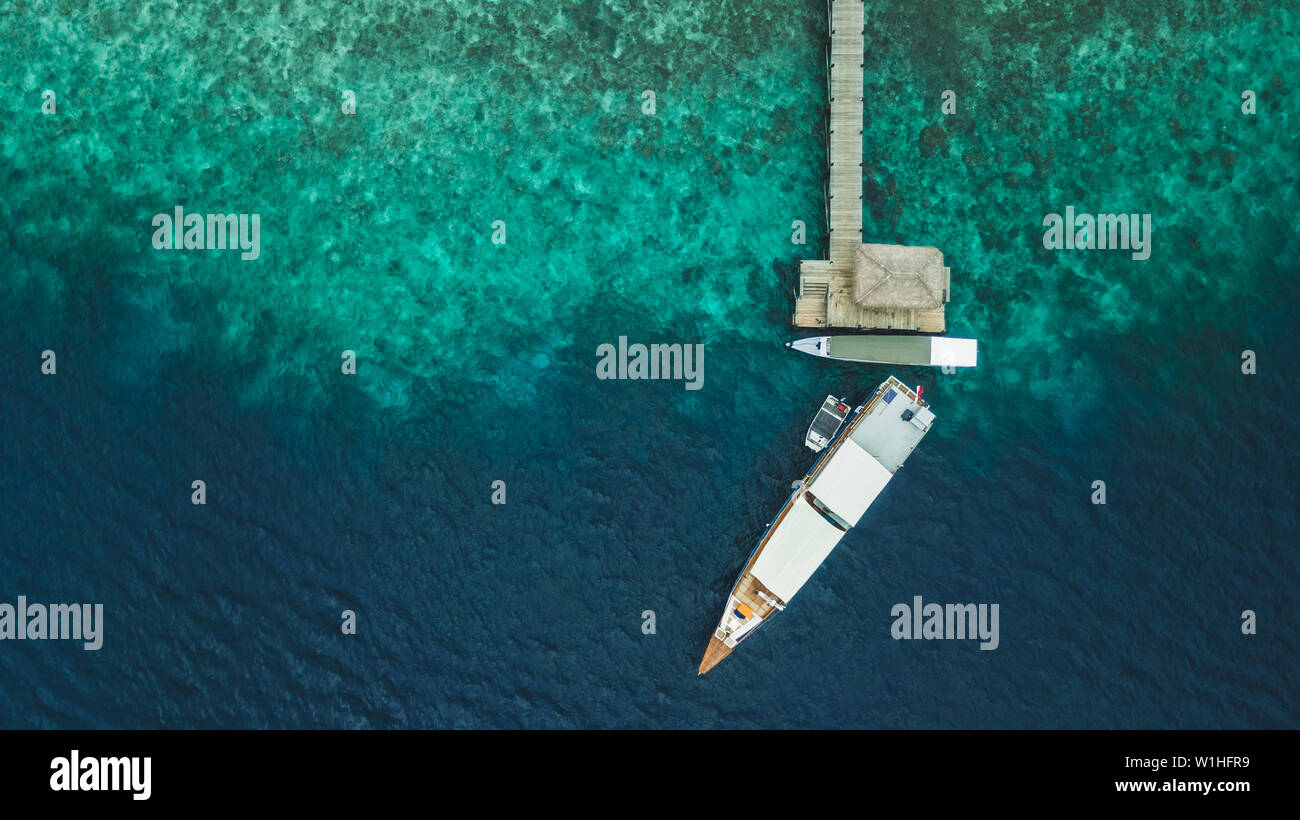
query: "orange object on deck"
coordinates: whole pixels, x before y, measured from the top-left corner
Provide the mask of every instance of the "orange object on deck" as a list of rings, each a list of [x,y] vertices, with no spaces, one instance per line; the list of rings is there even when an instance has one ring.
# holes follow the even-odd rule
[[[754,614],[752,608],[742,602],[737,602],[736,610],[745,618],[749,618]]]

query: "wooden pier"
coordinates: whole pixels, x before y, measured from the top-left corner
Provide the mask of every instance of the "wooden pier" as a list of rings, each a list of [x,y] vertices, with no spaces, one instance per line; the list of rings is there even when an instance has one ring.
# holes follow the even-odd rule
[[[830,119],[828,145],[829,174],[827,200],[829,240],[827,260],[804,260],[800,268],[800,283],[793,320],[796,327],[820,328],[835,327],[867,329],[872,328],[943,333],[945,328],[943,303],[947,301],[947,268],[943,268],[944,280],[939,304],[919,306],[914,298],[909,304],[861,304],[855,297],[856,268],[863,242],[863,189],[862,184],[863,142],[864,0],[830,0],[830,28],[829,69]],[[915,271],[898,271],[905,279],[915,279]],[[878,291],[885,296],[888,287]]]
[[[829,264],[833,267],[852,266],[854,255],[862,241],[863,96],[864,46],[864,0],[831,0],[829,89],[830,97],[828,217],[829,221]]]

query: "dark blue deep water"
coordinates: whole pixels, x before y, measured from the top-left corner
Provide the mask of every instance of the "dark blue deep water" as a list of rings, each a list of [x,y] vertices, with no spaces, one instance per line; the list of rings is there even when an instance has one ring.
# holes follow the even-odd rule
[[[939,420],[903,471],[787,610],[704,679],[695,670],[728,588],[767,523],[813,459],[801,435],[828,391],[860,400],[891,371],[818,362],[785,350],[798,258],[818,258],[824,229],[825,6],[821,3],[581,2],[92,2],[17,0],[0,11],[5,77],[0,83],[0,601],[102,602],[107,623],[101,651],[62,641],[0,641],[0,727],[943,727],[1236,728],[1300,726],[1297,504],[1300,194],[1296,187],[1300,18],[1287,3],[1126,3],[1102,13],[1017,3],[868,4],[864,229],[869,241],[939,246],[953,271],[949,332],[981,340],[980,367],[954,375],[901,367],[894,374],[925,389]],[[262,256],[154,250],[150,218],[175,207],[262,214]],[[1084,211],[1152,213],[1153,256],[1043,249],[1041,219],[1070,205]],[[999,604],[1001,645],[890,639],[890,607],[913,599]],[[704,383],[597,380],[595,349],[619,338],[705,345]],[[810,245],[790,244],[793,219],[808,222]],[[357,351],[357,375],[340,372],[341,351]],[[207,505],[189,503],[193,480],[207,482]],[[340,613],[357,612],[358,635],[342,635]],[[356,92],[357,114],[340,113],[341,90]],[[957,113],[939,111],[942,90],[957,92]],[[1107,504],[1090,503],[1094,480],[1107,482]],[[40,372],[45,349],[57,352],[57,374]],[[1258,634],[1242,634],[1242,611],[1254,610]],[[506,245],[491,244],[494,220],[508,226]],[[495,480],[506,481],[506,504],[490,503]],[[1244,350],[1255,351],[1258,373],[1242,374]],[[1241,112],[1242,90],[1256,93],[1256,113]],[[655,612],[656,634],[642,634],[642,611]],[[42,113],[43,90],[56,91],[57,111]]]

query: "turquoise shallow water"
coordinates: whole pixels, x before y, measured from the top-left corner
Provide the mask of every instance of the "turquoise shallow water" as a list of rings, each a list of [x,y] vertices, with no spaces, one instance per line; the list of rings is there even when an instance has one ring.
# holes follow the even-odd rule
[[[104,650],[90,654],[61,645],[0,644],[0,700],[0,718],[9,726],[1295,726],[1297,681],[1293,372],[1297,336],[1296,13],[1282,4],[1124,4],[1103,13],[1030,4],[868,5],[864,225],[868,240],[939,246],[954,272],[949,330],[981,339],[981,367],[952,376],[902,368],[899,377],[925,385],[941,421],[887,494],[785,615],[702,682],[693,673],[727,584],[811,455],[799,445],[808,418],[827,391],[862,397],[886,371],[817,363],[784,350],[798,259],[817,257],[824,226],[825,5],[675,3],[100,3],[13,2],[0,12],[8,75],[0,89],[0,320],[3,451],[0,596],[103,601],[110,620]],[[912,597],[1001,603],[1002,647],[889,640],[889,606]],[[152,249],[150,217],[180,204],[190,210],[262,213],[262,257]],[[1043,250],[1041,219],[1064,208],[1153,214],[1153,256]],[[705,387],[595,379],[595,348],[618,338],[705,344]],[[341,609],[359,612],[361,634],[345,639],[336,627]],[[209,505],[188,504],[194,477],[209,481]],[[1259,612],[1260,635],[1240,635],[1241,610]],[[59,352],[58,376],[39,375],[43,349]],[[1087,503],[1093,479],[1110,485],[1105,508]],[[808,222],[810,245],[790,245],[793,219]],[[356,377],[339,373],[342,349],[361,356]],[[1261,372],[1242,376],[1240,352],[1257,351]],[[494,479],[508,482],[508,504],[488,503]],[[42,89],[57,91],[57,115],[40,113]],[[1239,112],[1243,88],[1259,95],[1254,117]],[[658,635],[640,633],[642,610],[656,611]],[[339,112],[343,88],[357,93],[356,116]],[[942,90],[957,92],[957,114],[939,111]],[[506,221],[507,244],[491,244],[493,221]],[[642,90],[656,92],[656,114],[641,113]]]

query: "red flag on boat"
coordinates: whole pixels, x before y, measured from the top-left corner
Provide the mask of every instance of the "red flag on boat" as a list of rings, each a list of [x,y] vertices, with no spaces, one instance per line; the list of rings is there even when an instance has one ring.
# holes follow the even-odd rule
[[[919,385],[918,386],[916,390],[916,395],[918,399],[919,400],[923,392],[923,387]]]

